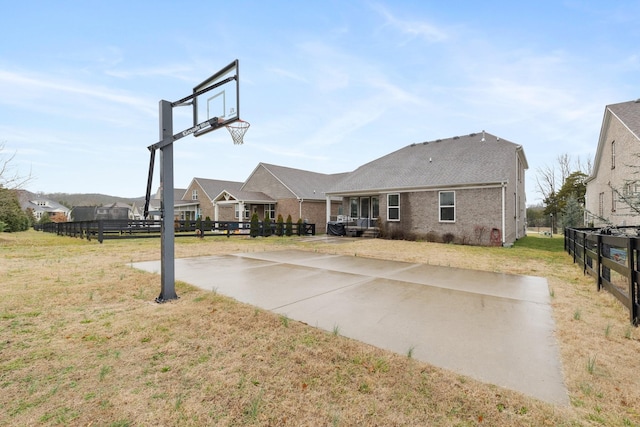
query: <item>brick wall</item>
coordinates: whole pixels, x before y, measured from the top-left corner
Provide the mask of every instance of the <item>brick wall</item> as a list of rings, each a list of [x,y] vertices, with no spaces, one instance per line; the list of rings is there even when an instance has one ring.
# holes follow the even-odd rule
[[[612,116],[608,127],[604,130],[603,143],[597,171],[595,171],[596,179],[588,182],[586,189],[586,210],[591,213],[588,220],[596,227],[606,225],[606,222],[599,219],[600,211],[600,198],[602,193],[602,216],[615,225],[640,225],[640,216],[627,205],[618,198],[612,187],[623,193],[625,184],[638,179],[637,173],[640,166],[638,158],[640,151],[638,141],[618,119]],[[615,167],[613,167],[612,157],[612,145],[615,141]]]

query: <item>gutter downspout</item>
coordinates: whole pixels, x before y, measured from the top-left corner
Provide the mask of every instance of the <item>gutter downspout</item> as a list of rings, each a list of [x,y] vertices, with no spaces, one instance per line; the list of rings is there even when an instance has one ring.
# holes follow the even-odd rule
[[[506,220],[506,182],[503,182],[502,185],[502,236],[501,241],[502,239],[502,244],[504,247],[505,242]]]
[[[326,225],[325,232],[328,233],[328,223],[330,222],[331,208],[331,200],[329,196],[326,196]]]

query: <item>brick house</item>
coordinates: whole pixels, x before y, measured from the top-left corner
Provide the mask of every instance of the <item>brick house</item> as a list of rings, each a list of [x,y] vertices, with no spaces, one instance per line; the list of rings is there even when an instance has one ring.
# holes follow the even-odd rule
[[[245,182],[229,181],[200,178],[193,178],[187,189],[176,191],[174,206],[176,219],[185,220],[204,219],[208,217],[214,221],[230,221],[249,222],[252,214],[256,213],[261,220],[267,216],[274,221],[280,214],[285,220],[289,214],[295,223],[299,218],[315,224],[324,224],[325,214],[325,190],[346,174],[324,174],[263,163],[259,163]],[[340,202],[337,198],[331,211],[337,214]]]
[[[481,245],[498,244],[509,244],[526,234],[526,214],[525,171],[528,165],[522,146],[484,132],[420,143],[415,143],[361,166],[326,191],[327,199],[341,197],[343,217],[361,229],[380,228],[387,236],[431,238],[437,241],[452,239],[456,242]],[[333,203],[326,211],[326,221],[333,220]]]
[[[606,105],[593,167],[592,173],[585,181],[586,188],[585,201],[585,221],[587,225],[597,227],[605,225],[640,225],[640,214],[629,205],[640,205],[640,180],[638,176],[640,165],[640,100]]]
[[[294,222],[299,218],[317,225],[325,224],[325,212],[327,208],[325,191],[345,176],[345,173],[335,174],[323,174],[299,169],[260,163],[250,175],[241,188],[242,191],[253,193],[263,193],[273,200],[275,204],[268,206],[251,205],[252,212],[257,212],[259,217],[263,219],[260,209],[270,209],[270,218],[274,219],[281,214],[285,220],[289,214]],[[342,200],[337,198],[328,202],[329,209],[333,215],[337,215]],[[324,226],[318,227],[318,231],[324,231]]]

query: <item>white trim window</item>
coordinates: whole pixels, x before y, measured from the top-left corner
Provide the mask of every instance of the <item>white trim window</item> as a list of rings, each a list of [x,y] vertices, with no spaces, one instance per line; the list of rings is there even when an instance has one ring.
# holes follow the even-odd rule
[[[265,218],[267,217],[272,220],[275,219],[275,204],[268,204],[266,205],[265,206]]]
[[[350,200],[349,216],[352,218],[358,218],[359,214],[358,213],[358,205],[359,207],[358,198],[353,196]]]
[[[197,189],[193,189],[192,191],[191,200],[198,200],[198,191]]]
[[[455,222],[456,215],[455,208],[455,191],[439,191],[439,222]]]
[[[234,206],[234,218],[240,220],[240,203],[236,203]],[[249,219],[251,214],[248,204],[245,204],[244,207],[243,215],[243,219]]]
[[[387,195],[387,217],[388,221],[400,221],[400,193],[392,193]]]

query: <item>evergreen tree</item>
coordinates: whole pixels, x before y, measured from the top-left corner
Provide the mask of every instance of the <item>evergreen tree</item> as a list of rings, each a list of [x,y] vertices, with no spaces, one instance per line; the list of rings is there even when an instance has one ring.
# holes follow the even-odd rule
[[[4,223],[3,231],[14,232],[27,230],[29,226],[29,219],[26,213],[21,208],[16,191],[1,187],[0,188],[0,222]]]
[[[584,210],[582,206],[574,195],[570,195],[566,200],[564,211],[562,218],[562,228],[573,227],[579,228],[584,226]]]
[[[276,225],[276,235],[281,237],[284,233],[284,220],[281,214],[278,214]]]
[[[285,231],[286,236],[290,236],[294,233],[293,232],[292,218],[289,214],[286,220],[286,233]]]
[[[257,213],[253,213],[253,214],[250,221],[250,237],[254,238],[258,236],[260,233],[260,227],[258,215]]]
[[[302,218],[299,218],[297,222],[297,235],[299,236],[303,234],[303,222]]]
[[[52,221],[48,212],[44,212],[41,216],[39,222],[40,225],[52,222]]]
[[[272,232],[271,227],[271,221],[268,215],[269,214],[266,214],[263,223],[263,233],[265,237],[267,237],[271,236]]]

